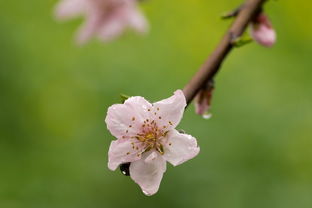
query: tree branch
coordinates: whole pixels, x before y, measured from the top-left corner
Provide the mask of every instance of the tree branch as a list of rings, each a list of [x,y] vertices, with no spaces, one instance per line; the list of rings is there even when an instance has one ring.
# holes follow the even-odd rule
[[[204,85],[208,81],[214,77],[220,68],[222,63],[226,57],[233,47],[235,40],[241,36],[246,29],[248,25],[252,20],[254,16],[260,11],[263,4],[266,0],[246,0],[243,7],[242,7],[231,26],[217,47],[198,71],[184,88],[183,91],[186,98],[187,103],[189,105],[198,92]]]

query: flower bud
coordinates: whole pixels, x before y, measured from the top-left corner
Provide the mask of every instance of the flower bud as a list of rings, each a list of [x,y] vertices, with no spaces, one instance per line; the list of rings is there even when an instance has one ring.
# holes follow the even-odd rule
[[[263,13],[259,13],[255,18],[251,24],[251,35],[254,40],[259,44],[266,47],[270,47],[273,46],[276,41],[276,35],[275,31],[272,27],[272,25],[268,17]]]
[[[212,80],[209,80],[206,85],[200,90],[196,96],[195,101],[195,112],[200,115],[204,117],[202,118],[208,119],[212,116],[211,115],[209,112],[211,105],[212,93],[214,89],[214,84]]]

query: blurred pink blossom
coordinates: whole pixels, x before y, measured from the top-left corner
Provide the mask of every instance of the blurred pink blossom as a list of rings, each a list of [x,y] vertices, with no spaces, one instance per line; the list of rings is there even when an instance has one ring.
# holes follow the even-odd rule
[[[271,23],[269,19],[264,13],[260,13],[253,21],[251,25],[251,35],[254,40],[261,45],[265,46],[266,47],[271,47],[276,41],[276,35],[275,31],[272,27]]]
[[[118,139],[111,142],[108,155],[109,157],[108,165],[109,169],[114,170],[121,164],[130,163],[129,169],[131,178],[140,186],[144,194],[149,195],[155,194],[159,188],[163,174],[166,170],[166,161],[170,162],[172,165],[176,166],[196,156],[199,152],[196,139],[190,135],[179,133],[175,128],[179,123],[182,118],[186,104],[185,96],[181,90],[177,90],[173,96],[158,102],[152,104],[142,97],[138,96],[127,99],[124,104],[116,104],[109,107],[105,121],[110,132]]]
[[[84,16],[85,20],[84,24],[80,28],[78,33],[77,38],[78,43],[83,44],[87,42],[92,36],[96,36],[98,38],[102,41],[109,41],[119,36],[127,29],[133,29],[139,33],[145,33],[148,28],[148,24],[144,17],[137,7],[137,0],[62,0],[56,7],[55,13],[56,17],[61,20],[65,20],[73,18],[79,16]]]

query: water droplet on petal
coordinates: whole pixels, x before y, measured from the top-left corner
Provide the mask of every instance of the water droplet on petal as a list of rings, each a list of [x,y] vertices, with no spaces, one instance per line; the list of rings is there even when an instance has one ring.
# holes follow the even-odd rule
[[[130,167],[130,163],[124,163],[119,166],[119,167],[122,174],[126,176],[130,176],[130,172],[129,167]]]

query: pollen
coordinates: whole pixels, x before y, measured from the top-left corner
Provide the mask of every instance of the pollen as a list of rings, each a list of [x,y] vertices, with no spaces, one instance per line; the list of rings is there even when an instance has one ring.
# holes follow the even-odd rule
[[[133,127],[131,126],[133,125],[129,125],[129,128]]]
[[[128,155],[131,153],[129,152],[125,153]]]
[[[169,146],[173,145],[171,144],[173,143],[169,143]]]
[[[158,111],[161,109],[157,108],[157,112]]]
[[[150,133],[146,135],[145,138],[148,139],[154,139],[155,138],[154,134]]]
[[[173,123],[171,121],[167,122],[171,125],[173,125]]]
[[[148,111],[151,111],[151,109],[148,109]]]
[[[160,119],[163,117],[159,116],[159,120]]]
[[[135,117],[132,117],[132,121],[135,121]]]

